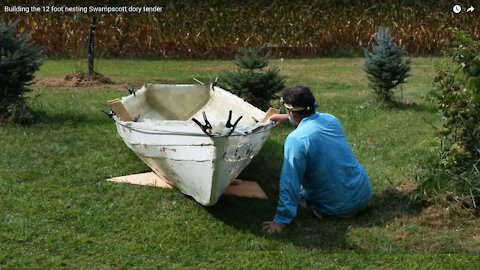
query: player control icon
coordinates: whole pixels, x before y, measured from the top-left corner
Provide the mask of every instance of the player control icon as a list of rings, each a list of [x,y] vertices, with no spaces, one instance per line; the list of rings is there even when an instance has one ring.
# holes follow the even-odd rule
[[[459,5],[454,5],[453,8],[453,12],[457,14],[461,12],[462,11],[462,7]]]

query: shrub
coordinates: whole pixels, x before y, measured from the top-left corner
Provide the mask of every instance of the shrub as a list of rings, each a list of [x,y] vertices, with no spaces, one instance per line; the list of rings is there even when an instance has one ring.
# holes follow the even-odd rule
[[[15,122],[25,116],[27,110],[25,93],[29,91],[28,86],[34,77],[34,72],[38,70],[41,64],[40,57],[41,51],[38,47],[34,46],[29,43],[29,36],[24,34],[15,38],[15,25],[7,26],[0,21],[0,124]]]
[[[268,108],[272,99],[279,98],[276,94],[284,88],[284,77],[279,74],[278,68],[264,69],[268,64],[267,55],[260,54],[259,50],[254,48],[250,48],[246,49],[242,49],[240,54],[236,56],[234,63],[237,67],[237,70],[233,71],[225,71],[222,76],[221,85],[236,95],[244,99],[253,105],[264,110]]]
[[[436,130],[436,140],[440,146],[438,158],[427,162],[429,166],[428,173],[416,176],[421,185],[420,194],[429,196],[436,195],[437,200],[447,196],[457,201],[468,198],[472,207],[479,208],[480,194],[480,172],[478,168],[480,161],[480,42],[471,39],[466,33],[455,28],[451,29],[454,39],[442,41],[445,47],[444,54],[448,57],[448,61],[439,65],[441,69],[437,71],[434,81],[434,87],[429,96],[435,101],[443,116],[442,127]]]
[[[435,78],[435,86],[431,94],[443,115],[443,126],[435,133],[443,139],[442,160],[445,166],[450,169],[464,171],[473,165],[476,166],[480,160],[480,42],[472,39],[464,32],[456,28],[451,30],[453,34],[453,41],[445,40],[443,43],[445,47],[444,54],[449,58],[449,62],[442,65]]]
[[[404,82],[409,75],[410,67],[410,61],[408,58],[404,63],[402,59],[405,53],[405,49],[403,46],[401,49],[397,48],[393,42],[393,38],[390,36],[388,28],[380,27],[375,37],[376,45],[372,44],[372,52],[364,48],[365,62],[364,70],[367,74],[367,77],[369,81],[369,85],[383,102],[391,102],[392,100],[393,89],[398,85]]]

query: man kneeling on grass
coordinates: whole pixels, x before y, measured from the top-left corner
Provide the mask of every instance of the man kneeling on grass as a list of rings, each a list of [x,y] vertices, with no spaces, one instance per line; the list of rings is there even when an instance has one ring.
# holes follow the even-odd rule
[[[296,129],[288,135],[284,147],[284,160],[280,178],[279,199],[276,215],[273,220],[264,222],[263,227],[268,233],[279,232],[295,218],[298,205],[307,204],[318,218],[324,216],[342,218],[352,217],[368,206],[372,193],[371,184],[365,170],[357,160],[346,139],[340,121],[330,114],[315,112],[315,100],[309,88],[302,86],[296,86],[286,89],[282,96],[282,104],[286,109],[287,114],[275,114],[269,119],[276,122],[276,126],[288,120]]]

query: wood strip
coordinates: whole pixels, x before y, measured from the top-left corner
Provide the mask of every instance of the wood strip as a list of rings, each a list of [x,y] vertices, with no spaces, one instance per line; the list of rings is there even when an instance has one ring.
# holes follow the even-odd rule
[[[246,181],[238,179],[235,179],[226,189],[223,194],[228,195],[242,197],[262,199],[269,199],[263,190],[257,182],[251,181]],[[107,181],[119,183],[126,183],[130,184],[139,185],[153,186],[163,188],[173,188],[172,185],[161,178],[153,172],[149,172],[145,173],[142,173],[130,175],[111,178],[107,179]]]
[[[240,197],[244,197],[262,199],[268,199],[267,195],[265,193],[258,183],[254,181],[246,181],[238,179],[235,179],[226,189],[223,194],[226,195],[231,195]]]
[[[262,121],[260,122],[265,122],[274,114],[278,114],[279,112],[279,110],[274,108],[269,108],[264,117]]]
[[[127,111],[119,99],[116,99],[108,101],[108,103],[117,116],[121,121],[133,121],[133,119]]]
[[[164,188],[172,188],[173,186],[169,183],[159,177],[153,172],[148,172],[146,173],[142,173],[130,175],[111,178],[107,179],[107,181],[121,183],[125,183],[139,185],[143,185],[159,187]]]

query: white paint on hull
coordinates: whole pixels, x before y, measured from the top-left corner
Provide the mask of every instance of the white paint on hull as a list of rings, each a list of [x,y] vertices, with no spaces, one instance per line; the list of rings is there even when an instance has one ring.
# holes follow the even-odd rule
[[[225,189],[240,173],[260,151],[272,127],[272,122],[256,124],[255,119],[261,120],[266,113],[221,88],[210,89],[206,86],[200,85],[146,85],[136,92],[136,96],[131,95],[122,99],[122,103],[131,116],[141,115],[138,122],[125,122],[115,118],[118,132],[128,147],[134,151],[158,176],[171,183],[182,192],[193,197],[199,203],[205,205],[212,205],[216,203]],[[229,136],[219,134],[209,137],[190,119],[194,117],[203,122],[202,112],[206,112],[209,121],[215,126],[221,126],[227,119],[229,110],[233,111],[232,122],[240,116],[244,116],[238,126],[238,131]]]

